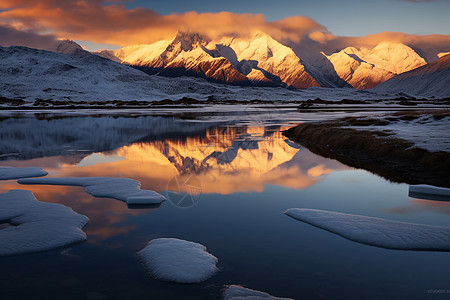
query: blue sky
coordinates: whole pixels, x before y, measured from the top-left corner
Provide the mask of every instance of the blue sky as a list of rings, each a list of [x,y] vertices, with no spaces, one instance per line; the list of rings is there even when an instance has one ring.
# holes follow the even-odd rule
[[[161,14],[182,13],[187,11],[208,12],[215,12],[226,11],[238,13],[263,13],[269,22],[291,16],[301,15],[310,17],[326,27],[335,35],[346,36],[359,36],[386,31],[399,31],[412,34],[450,34],[450,0],[439,0],[423,2],[396,0],[361,1],[353,0],[318,0],[314,1],[290,0],[277,0],[273,1],[261,0],[250,0],[206,1],[200,0],[182,1],[170,0],[158,1],[138,0],[127,3],[127,8],[142,7],[150,8]]]

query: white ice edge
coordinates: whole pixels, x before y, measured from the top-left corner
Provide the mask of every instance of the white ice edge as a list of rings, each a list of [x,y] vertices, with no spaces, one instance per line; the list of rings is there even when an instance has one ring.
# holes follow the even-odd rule
[[[218,260],[216,257],[206,251],[206,247],[198,243],[172,238],[158,238],[149,242],[145,248],[138,252],[138,256],[141,258],[146,268],[158,279],[181,283],[198,283],[206,280],[218,271],[216,264]]]
[[[247,288],[243,287],[239,285],[228,285],[224,293],[224,300],[294,300],[290,298],[281,298],[273,296],[267,293]]]
[[[41,202],[36,199],[31,191],[23,190],[12,190],[0,194],[0,223],[7,222],[13,225],[13,226],[0,230],[0,256],[7,256],[45,251],[68,245],[86,240],[86,234],[80,229],[88,222],[88,218],[73,211],[72,209],[61,204]]]
[[[96,197],[102,197],[113,198],[125,202],[130,205],[149,204],[157,204],[161,203],[165,200],[164,196],[154,191],[148,190],[141,190],[139,181],[127,178],[109,177],[67,177],[63,178],[39,178],[21,179],[17,181],[21,184],[59,185],[76,186],[81,186],[85,187],[86,192]]]
[[[450,251],[450,228],[446,227],[409,223],[378,218],[327,211],[313,209],[291,208],[286,211],[285,214],[295,219],[339,235],[350,240],[368,245],[391,249],[404,250]]]
[[[446,188],[433,186],[429,185],[410,185],[409,188],[409,193],[414,193],[429,194],[442,196],[446,196],[450,197],[450,189]]]
[[[48,173],[42,169],[38,167],[9,167],[1,166],[0,169],[0,180],[6,180],[23,178],[30,177],[37,177],[44,176],[48,175]]]

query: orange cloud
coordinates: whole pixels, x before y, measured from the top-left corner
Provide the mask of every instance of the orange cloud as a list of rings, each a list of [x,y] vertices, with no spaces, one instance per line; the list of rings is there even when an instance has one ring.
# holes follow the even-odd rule
[[[228,12],[208,13],[187,12],[183,14],[162,15],[148,8],[127,9],[122,3],[126,1],[88,0],[2,0],[0,4],[0,27],[9,28],[9,41],[14,40],[11,30],[16,30],[18,39],[27,39],[21,32],[25,32],[32,35],[33,32],[51,34],[59,38],[90,41],[96,43],[103,43],[124,46],[134,44],[146,44],[162,40],[172,39],[177,31],[196,32],[212,39],[218,39],[224,36],[236,36],[245,37],[258,30],[267,33],[280,42],[292,48],[302,58],[306,55],[314,55],[322,51],[328,54],[341,50],[348,46],[372,48],[382,41],[396,41],[404,43],[413,48],[422,50],[421,54],[429,62],[436,60],[438,52],[447,52],[450,48],[450,35],[428,35],[424,36],[407,34],[396,32],[385,32],[359,37],[341,37],[333,35],[323,26],[310,18],[302,16],[291,17],[269,23],[262,14],[237,14]],[[0,35],[0,45],[11,45],[2,41],[6,39]],[[33,47],[37,42],[28,45],[24,42],[18,44]],[[42,39],[42,43],[49,42]],[[45,49],[50,47],[36,47]]]
[[[81,40],[87,40],[97,43],[105,43],[125,46],[130,44],[149,43],[164,39],[171,39],[178,30],[196,32],[211,38],[218,38],[231,35],[248,35],[257,30],[261,30],[280,40],[290,40],[297,42],[305,35],[313,31],[321,30],[326,32],[326,28],[310,18],[298,16],[272,22],[267,22],[262,14],[236,14],[227,12],[213,13],[205,13],[189,12],[181,14],[162,15],[148,8],[127,9],[124,5],[112,4],[105,5],[106,1],[102,0],[5,0],[0,5],[4,11],[0,13],[0,22],[21,30],[33,30],[39,32],[51,32],[61,38],[67,38]]]

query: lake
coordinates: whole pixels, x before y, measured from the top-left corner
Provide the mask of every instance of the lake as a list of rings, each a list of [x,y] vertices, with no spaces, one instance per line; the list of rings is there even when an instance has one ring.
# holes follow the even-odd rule
[[[0,258],[0,299],[221,299],[226,285],[235,284],[269,293],[275,296],[299,299],[417,299],[446,297],[437,290],[450,290],[450,252],[390,250],[357,243],[293,219],[283,214],[288,208],[313,208],[430,225],[450,226],[450,202],[408,198],[408,185],[390,182],[366,171],[346,166],[337,161],[319,156],[285,138],[282,131],[304,121],[324,120],[344,115],[346,111],[299,113],[293,107],[221,106],[183,110],[167,109],[140,111],[4,112],[0,117],[0,166],[34,166],[44,168],[51,177],[100,176],[126,177],[140,180],[143,189],[155,190],[165,195],[168,200],[158,206],[137,208],[113,199],[92,197],[81,187],[30,185],[19,185],[16,180],[0,181],[0,192],[16,189],[30,189],[39,201],[65,204],[90,219],[84,230],[88,237],[86,242],[65,248],[39,253]],[[203,244],[217,258],[220,271],[201,284],[178,284],[154,279],[144,268],[137,254],[151,239],[173,237]]]

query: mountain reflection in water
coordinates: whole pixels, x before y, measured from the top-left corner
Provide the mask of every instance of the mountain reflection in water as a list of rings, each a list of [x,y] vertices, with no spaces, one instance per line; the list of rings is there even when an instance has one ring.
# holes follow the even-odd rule
[[[344,165],[332,160],[320,157],[293,143],[285,140],[281,132],[285,127],[263,127],[213,126],[201,132],[180,137],[160,138],[148,137],[142,141],[134,142],[116,149],[88,154],[81,154],[74,151],[73,155],[47,156],[41,152],[42,157],[15,161],[4,161],[3,165],[18,166],[38,166],[47,170],[52,177],[68,177],[107,176],[132,178],[140,181],[143,189],[149,189],[164,193],[171,190],[178,193],[199,194],[231,194],[241,192],[261,192],[267,184],[276,185],[296,189],[308,187],[322,180],[323,176],[335,170],[346,169]],[[155,207],[142,210],[130,209],[123,203],[107,199],[95,198],[87,194],[82,187],[20,185],[13,181],[6,181],[0,185],[0,192],[18,188],[31,190],[40,201],[63,203],[78,212],[86,214],[97,221],[89,223],[86,229],[90,243],[97,243],[115,236],[126,235],[135,227],[126,223],[128,217],[145,213],[159,208]],[[179,184],[174,188],[174,178],[178,182],[195,182],[195,184]]]

